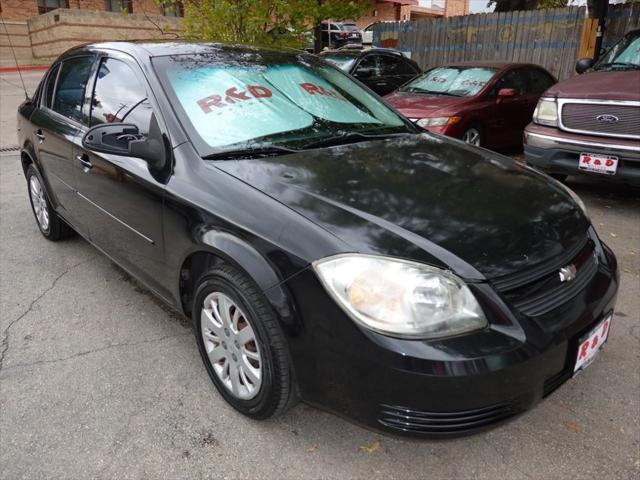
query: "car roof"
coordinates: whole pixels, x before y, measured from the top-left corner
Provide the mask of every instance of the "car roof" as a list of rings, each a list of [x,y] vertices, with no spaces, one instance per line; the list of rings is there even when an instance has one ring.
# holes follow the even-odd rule
[[[386,53],[394,55],[401,56],[406,58],[401,51],[389,48],[381,48],[376,47],[368,49],[344,48],[345,49],[328,50],[320,53],[326,55],[330,54],[335,55],[342,55],[363,56],[372,53]]]
[[[278,48],[257,47],[242,45],[235,45],[207,42],[167,41],[117,41],[115,42],[104,42],[90,43],[74,47],[62,54],[60,58],[71,56],[79,51],[96,50],[113,50],[127,53],[139,58],[205,53],[213,51],[245,53],[254,52],[276,52],[280,54],[300,55],[305,52],[290,48],[276,49]]]

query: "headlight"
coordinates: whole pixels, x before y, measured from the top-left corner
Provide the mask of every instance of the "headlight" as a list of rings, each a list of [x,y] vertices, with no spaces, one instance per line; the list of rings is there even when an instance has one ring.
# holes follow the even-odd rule
[[[428,265],[386,257],[357,254],[346,254],[330,257],[314,262],[313,266],[324,286],[336,302],[357,322],[372,330],[392,336],[410,338],[434,338],[459,334],[487,327],[487,320],[475,297],[463,281],[451,273]]]
[[[545,98],[540,98],[533,114],[533,121],[538,124],[557,127],[558,125],[558,107],[555,99]]]
[[[450,117],[443,117],[427,118],[423,118],[417,121],[417,125],[423,128],[430,127],[435,127],[439,126],[452,125],[459,122],[461,117],[455,116]]]

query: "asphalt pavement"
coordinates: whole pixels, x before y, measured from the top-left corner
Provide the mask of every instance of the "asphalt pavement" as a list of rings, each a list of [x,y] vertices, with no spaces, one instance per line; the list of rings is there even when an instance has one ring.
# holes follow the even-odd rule
[[[229,407],[215,391],[200,360],[189,322],[161,304],[80,237],[53,244],[41,237],[32,214],[18,155],[14,152],[0,153],[0,479],[36,478],[328,478],[515,479],[604,478],[627,479],[640,477],[640,191],[583,179],[570,179],[568,183],[586,202],[596,229],[619,257],[622,283],[609,341],[594,363],[532,410],[508,424],[485,433],[450,441],[420,441],[382,435],[301,403],[279,419],[262,422],[248,420]],[[15,110],[22,97],[18,75],[0,74],[0,146],[15,145]],[[42,72],[24,74],[29,90],[33,90]]]

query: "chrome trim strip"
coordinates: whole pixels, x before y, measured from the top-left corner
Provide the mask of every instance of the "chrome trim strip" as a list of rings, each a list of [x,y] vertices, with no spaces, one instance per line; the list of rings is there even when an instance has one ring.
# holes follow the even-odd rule
[[[138,231],[112,214],[95,203],[78,191],[77,193],[79,196],[104,213],[145,240],[152,244],[156,243],[151,239]]]
[[[553,142],[554,143],[560,145],[564,144],[575,145],[582,147],[590,147],[605,148],[611,150],[617,150],[628,151],[636,153],[640,153],[640,147],[636,148],[631,146],[613,145],[595,142],[574,140],[530,132],[524,132],[525,139],[530,136]]]
[[[595,100],[587,99],[561,98],[557,98],[558,108],[558,118],[559,128],[568,132],[586,134],[607,137],[631,139],[640,139],[640,135],[626,134],[617,134],[605,133],[598,131],[573,129],[566,127],[563,122],[563,108],[565,104],[581,104],[602,105],[623,106],[640,107],[640,101]]]

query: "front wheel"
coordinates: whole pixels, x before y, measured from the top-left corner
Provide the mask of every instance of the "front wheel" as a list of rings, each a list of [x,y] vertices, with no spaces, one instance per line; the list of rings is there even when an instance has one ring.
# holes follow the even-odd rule
[[[230,265],[222,263],[214,267],[200,279],[194,300],[193,317],[199,350],[208,373],[216,388],[226,401],[240,412],[254,419],[264,419],[281,414],[295,402],[295,388],[284,338],[276,318],[266,300],[250,278]]]
[[[479,147],[483,146],[483,133],[481,128],[476,125],[472,125],[464,132],[462,136],[462,140],[466,143]]]

